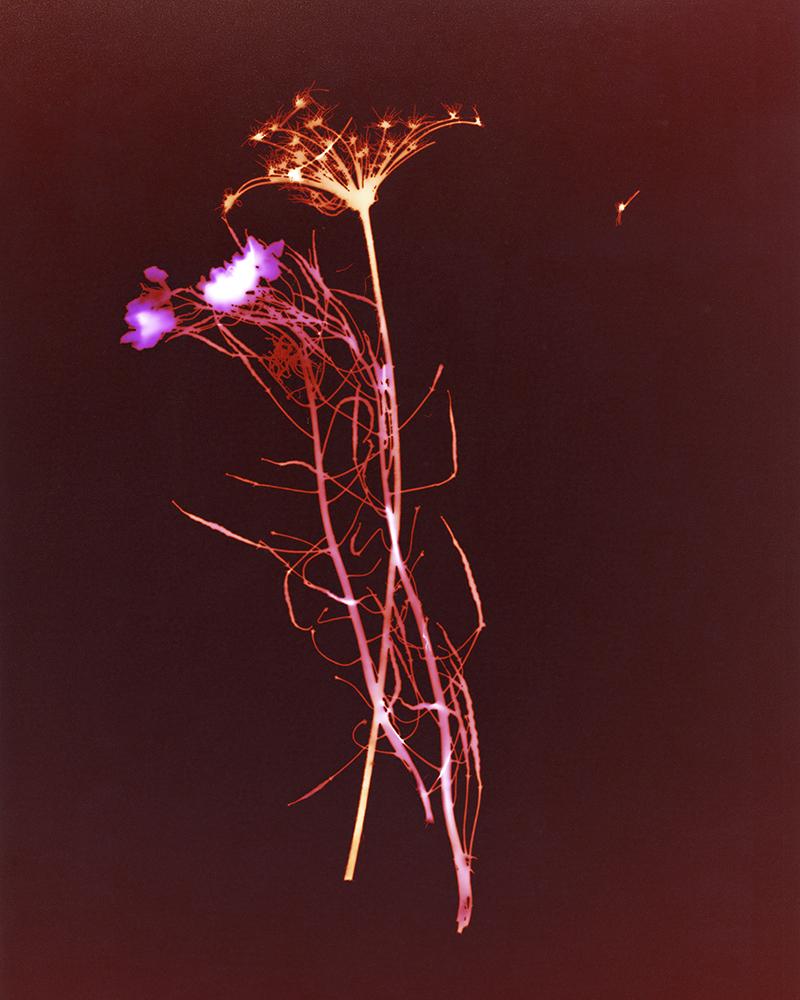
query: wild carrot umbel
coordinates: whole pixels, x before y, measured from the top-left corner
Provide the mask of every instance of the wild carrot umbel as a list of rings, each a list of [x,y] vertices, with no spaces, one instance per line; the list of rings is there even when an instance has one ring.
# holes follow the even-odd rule
[[[193,287],[171,289],[161,268],[148,268],[141,294],[129,304],[126,319],[132,328],[122,339],[141,351],[164,338],[192,337],[242,364],[305,441],[305,455],[291,460],[264,459],[283,476],[289,467],[307,478],[304,486],[233,476],[252,487],[284,490],[315,497],[319,518],[318,536],[308,539],[272,531],[267,539],[250,538],[175,504],[186,516],[226,536],[271,554],[284,568],[283,594],[293,626],[307,632],[320,655],[339,668],[360,670],[360,692],[369,709],[369,736],[344,768],[364,756],[362,779],[344,878],[353,879],[363,830],[376,753],[396,755],[411,775],[428,824],[434,821],[433,797],[437,791],[458,885],[457,929],[462,932],[471,919],[473,844],[483,786],[474,707],[463,669],[484,625],[480,596],[466,554],[446,521],[442,527],[464,574],[464,595],[473,602],[477,621],[468,635],[456,639],[427,613],[413,572],[419,557],[414,540],[418,506],[410,519],[403,518],[404,495],[448,482],[458,473],[458,452],[452,402],[449,407],[452,468],[438,483],[406,486],[401,469],[401,433],[435,391],[442,371],[440,365],[423,400],[404,418],[400,416],[394,359],[384,305],[370,211],[382,182],[403,162],[431,144],[433,132],[455,124],[481,125],[478,115],[465,119],[454,106],[437,119],[388,116],[359,133],[349,121],[341,128],[332,126],[330,113],[307,91],[296,96],[292,109],[261,125],[250,138],[270,150],[261,174],[225,196],[221,212],[240,252]],[[267,245],[251,236],[243,244],[231,223],[231,211],[248,191],[263,185],[280,185],[328,216],[352,209],[361,222],[371,280],[372,297],[330,287],[323,278],[315,248],[306,256],[277,242]],[[343,663],[322,650],[321,630],[337,622],[349,623],[353,645],[352,660]],[[309,624],[296,608],[298,586],[317,593],[328,602]],[[418,748],[430,724],[436,736],[437,754],[433,761]],[[339,772],[300,798],[312,796]]]

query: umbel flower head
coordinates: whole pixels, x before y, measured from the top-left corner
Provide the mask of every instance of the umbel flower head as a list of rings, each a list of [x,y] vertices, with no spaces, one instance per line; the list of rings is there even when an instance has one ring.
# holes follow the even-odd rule
[[[482,125],[477,112],[471,117],[463,117],[458,106],[445,106],[442,117],[423,117],[415,115],[404,119],[392,112],[360,131],[349,118],[340,129],[330,122],[332,109],[324,107],[308,90],[297,95],[290,110],[278,114],[258,127],[249,138],[252,143],[269,151],[264,160],[264,173],[247,181],[236,190],[227,192],[223,202],[222,211],[226,215],[246,192],[263,185],[280,185],[291,189],[295,197],[327,215],[336,215],[348,209],[364,214],[377,199],[378,189],[385,179],[404,162],[432,144],[431,136],[439,130],[455,124]]]

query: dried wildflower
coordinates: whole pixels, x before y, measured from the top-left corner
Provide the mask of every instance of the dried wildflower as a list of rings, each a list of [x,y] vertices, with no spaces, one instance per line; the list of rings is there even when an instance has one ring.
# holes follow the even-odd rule
[[[456,639],[426,611],[413,571],[421,554],[414,540],[417,513],[403,521],[404,494],[441,485],[457,476],[458,462],[455,422],[450,406],[452,471],[435,482],[407,486],[402,473],[401,432],[437,387],[441,365],[424,399],[402,421],[399,415],[396,378],[370,216],[381,183],[401,164],[432,143],[432,133],[453,124],[481,125],[480,118],[463,119],[457,106],[445,106],[445,118],[401,118],[391,111],[359,133],[349,121],[339,130],[328,124],[329,112],[306,91],[295,98],[293,109],[260,126],[250,139],[271,149],[262,174],[224,196],[223,214],[240,252],[191,287],[169,289],[162,269],[149,267],[144,276],[155,285],[129,304],[127,320],[135,328],[122,339],[142,350],[169,334],[199,341],[240,363],[308,443],[308,453],[300,459],[264,459],[272,468],[310,475],[304,486],[229,474],[250,487],[316,496],[321,525],[316,541],[272,530],[268,540],[249,538],[176,505],[187,517],[231,539],[272,555],[284,566],[284,596],[292,625],[309,633],[317,652],[338,668],[360,672],[362,695],[369,708],[368,736],[353,735],[358,751],[344,766],[295,801],[310,797],[363,756],[364,768],[344,879],[354,878],[376,755],[387,752],[400,760],[412,779],[427,823],[434,822],[434,797],[437,792],[458,888],[457,929],[463,931],[471,920],[473,847],[483,785],[475,714],[464,667],[485,625],[480,597],[467,556],[447,523],[443,522],[461,562],[478,619],[466,638]],[[278,242],[267,245],[251,236],[243,243],[228,221],[229,211],[246,192],[265,183],[287,187],[295,197],[332,216],[348,208],[358,213],[363,230],[374,297],[327,286],[314,248],[308,258]],[[318,633],[334,622],[350,622],[354,657],[346,663],[325,653]],[[299,587],[324,598],[325,608],[308,621],[294,602]],[[416,750],[419,730],[435,736],[436,752]],[[357,682],[338,677],[359,690]]]

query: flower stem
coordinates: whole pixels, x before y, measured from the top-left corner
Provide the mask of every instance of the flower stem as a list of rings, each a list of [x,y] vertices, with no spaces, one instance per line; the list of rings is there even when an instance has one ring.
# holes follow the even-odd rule
[[[388,433],[381,443],[381,467],[386,503],[393,511],[395,525],[399,527],[401,514],[402,488],[399,424],[392,353],[384,307],[369,207],[359,213],[367,250],[384,365],[387,374],[382,383],[386,386],[386,407],[381,420],[384,427],[388,417]],[[383,711],[383,696],[385,685],[397,570],[394,545],[389,556],[383,614],[383,620],[376,689],[381,701],[373,703],[373,711],[355,822],[344,875],[345,882],[353,879],[360,845],[373,772],[377,741],[379,733],[379,713]],[[389,495],[389,476],[391,472],[391,495]]]

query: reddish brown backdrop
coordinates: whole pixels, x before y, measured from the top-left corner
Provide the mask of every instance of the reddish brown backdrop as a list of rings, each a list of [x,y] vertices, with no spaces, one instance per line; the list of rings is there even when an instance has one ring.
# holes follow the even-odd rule
[[[517,1000],[794,1000],[800,993],[797,953],[798,549],[797,14],[790,2],[382,2],[14,3],[3,9],[4,274],[2,300],[4,409],[3,842],[4,995],[11,1000],[305,1000],[508,997]],[[457,938],[453,881],[441,829],[428,830],[397,762],[380,760],[356,883],[340,882],[358,786],[355,771],[292,811],[284,806],[344,760],[359,706],[287,624],[274,565],[181,519],[170,498],[233,524],[292,529],[292,505],[245,493],[221,474],[293,446],[282,423],[238,370],[191,343],[138,354],[116,344],[143,267],[157,263],[189,282],[231,250],[214,210],[224,188],[250,175],[255,158],[242,141],[253,124],[314,81],[349,114],[462,100],[479,106],[485,130],[453,130],[384,186],[374,217],[404,403],[414,399],[441,359],[457,405],[463,476],[425,505],[431,519],[442,509],[471,553],[490,625],[470,666],[486,772],[473,927]],[[324,220],[268,190],[239,210],[253,232],[306,247],[315,226],[323,264],[365,274],[353,219]],[[408,460],[421,476],[447,463],[446,413],[435,410]],[[435,596],[446,618],[463,606],[461,583]],[[642,188],[617,231],[612,202]]]

